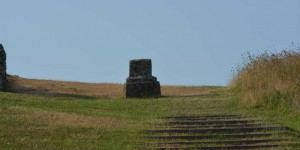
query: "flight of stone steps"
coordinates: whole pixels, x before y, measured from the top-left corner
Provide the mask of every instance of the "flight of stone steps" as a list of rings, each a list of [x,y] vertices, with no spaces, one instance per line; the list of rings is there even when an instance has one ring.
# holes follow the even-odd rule
[[[206,150],[229,149],[300,149],[299,134],[288,127],[282,126],[273,122],[254,119],[239,115],[209,115],[205,116],[187,116],[163,117],[163,123],[146,132],[147,144],[144,146],[148,149],[201,149]]]

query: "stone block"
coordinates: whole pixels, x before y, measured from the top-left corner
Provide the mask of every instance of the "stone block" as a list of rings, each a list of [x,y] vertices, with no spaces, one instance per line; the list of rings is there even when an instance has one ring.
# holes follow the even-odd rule
[[[130,69],[129,70],[129,76],[126,80],[124,91],[125,98],[153,98],[160,97],[161,95],[160,84],[156,77],[152,76],[152,66],[151,59],[137,59],[135,60],[131,60],[129,64]]]
[[[4,48],[2,44],[0,44],[0,91],[4,91],[6,86],[7,81],[6,74],[6,54],[4,50]]]

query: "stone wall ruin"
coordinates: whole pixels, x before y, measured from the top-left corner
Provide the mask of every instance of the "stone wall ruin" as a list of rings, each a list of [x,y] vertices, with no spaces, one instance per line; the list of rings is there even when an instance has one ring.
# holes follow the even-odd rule
[[[159,97],[161,96],[160,83],[158,82],[156,77],[152,76],[152,66],[151,59],[138,59],[134,60],[131,60],[129,66],[130,64],[129,76],[126,80],[124,94],[126,99],[127,98],[152,98]]]
[[[6,76],[6,54],[4,50],[4,48],[2,44],[0,44],[0,91],[4,91],[6,86],[7,81]]]

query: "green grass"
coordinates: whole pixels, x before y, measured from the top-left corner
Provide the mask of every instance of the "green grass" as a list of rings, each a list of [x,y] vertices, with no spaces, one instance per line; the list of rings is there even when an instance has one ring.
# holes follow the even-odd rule
[[[203,95],[180,97],[168,97],[156,99],[121,99],[113,100],[107,99],[87,98],[79,96],[63,96],[59,97],[55,96],[41,96],[21,94],[5,93],[0,93],[0,149],[140,149],[144,142],[143,135],[143,130],[148,129],[160,121],[159,117],[177,115],[193,115],[216,114],[244,114],[266,119],[272,119],[294,128],[300,131],[300,120],[299,115],[280,114],[269,110],[258,109],[251,109],[243,107],[239,107],[233,99],[233,95],[229,93],[225,87],[210,87],[217,89],[212,92]]]

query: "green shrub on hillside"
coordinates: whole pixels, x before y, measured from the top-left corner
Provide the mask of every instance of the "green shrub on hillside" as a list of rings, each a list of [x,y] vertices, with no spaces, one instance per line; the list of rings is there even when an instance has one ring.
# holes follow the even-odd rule
[[[300,107],[300,47],[292,50],[285,50],[279,53],[275,53],[265,52],[259,55],[255,56],[248,53],[244,63],[242,67],[238,67],[234,76],[230,84],[230,87],[238,97],[241,103],[250,107],[260,107],[272,109],[276,109],[288,112],[299,109]]]

